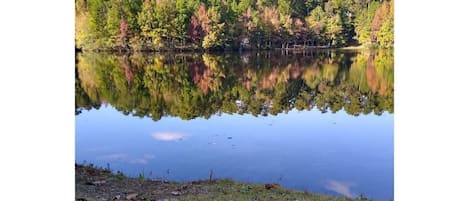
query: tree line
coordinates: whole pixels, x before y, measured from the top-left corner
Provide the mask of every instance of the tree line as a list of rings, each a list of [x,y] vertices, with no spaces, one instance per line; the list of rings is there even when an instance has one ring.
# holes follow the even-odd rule
[[[176,49],[181,50],[228,50],[286,48],[299,47],[341,47],[360,44],[367,46],[375,46],[389,48],[393,46],[394,36],[394,0],[76,0],[76,14],[75,33],[76,48],[87,50],[115,50],[152,51]]]
[[[102,104],[110,104],[122,113],[142,117],[149,117],[157,121],[164,116],[176,116],[186,120],[201,117],[208,118],[214,114],[231,113],[258,115],[274,115],[292,110],[309,110],[316,108],[322,112],[335,112],[342,110],[351,115],[356,115],[373,113],[379,115],[384,112],[393,112],[393,94],[394,90],[393,79],[393,52],[381,50],[376,52],[349,53],[339,53],[330,51],[283,55],[278,52],[266,52],[242,54],[167,54],[151,55],[137,54],[125,55],[86,53],[79,54],[76,70],[76,115],[85,109],[100,108]]]

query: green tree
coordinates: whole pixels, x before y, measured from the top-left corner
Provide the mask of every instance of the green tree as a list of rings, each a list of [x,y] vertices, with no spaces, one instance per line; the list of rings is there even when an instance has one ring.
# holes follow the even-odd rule
[[[377,39],[379,43],[380,46],[383,47],[388,48],[393,47],[394,41],[394,2],[395,1],[391,0],[386,8],[387,8],[387,15],[386,15],[383,23],[382,23],[380,28],[377,34]]]
[[[291,9],[290,2],[292,1],[286,0],[278,0],[278,10],[282,15],[286,15],[290,16],[292,12],[292,7]]]
[[[204,37],[202,45],[203,48],[208,49],[222,48],[224,46],[226,38],[224,36],[225,32],[224,34],[225,23],[221,22],[221,16],[219,12],[216,8],[210,7],[208,10],[208,17],[210,20],[210,25],[209,23],[210,28],[208,34]]]
[[[121,2],[116,0],[117,1],[112,1],[108,3],[110,7],[107,13],[106,29],[109,34],[109,37],[107,42],[108,46],[115,46],[118,42],[119,38],[120,30],[121,19],[123,19],[123,15],[121,15]]]
[[[90,35],[88,34],[92,31],[89,28],[89,22],[90,22],[88,10],[88,6],[85,0],[76,0],[75,3],[75,19],[76,17],[75,26],[75,46],[78,48],[86,48],[86,46],[92,43],[90,40]]]
[[[388,18],[390,19],[385,20],[381,27],[380,28],[377,34],[377,39],[381,47],[383,47],[388,48],[393,47],[394,41],[394,22],[392,18]]]
[[[188,27],[190,19],[191,16],[194,11],[195,6],[194,8],[193,4],[198,3],[193,1],[185,0],[176,0],[176,17],[173,22],[174,23],[175,31],[175,37],[180,41],[181,41],[183,46],[185,46],[188,35],[187,30],[188,32]]]
[[[145,0],[142,6],[142,8],[138,15],[138,22],[145,45],[148,45],[148,43],[159,46],[161,43],[161,37],[157,31],[156,29],[158,25],[156,16],[153,14],[157,11],[155,9],[156,5],[156,1],[154,0]]]
[[[335,15],[335,16],[327,21],[326,29],[326,33],[328,41],[328,45],[331,46],[340,46],[344,44],[345,42],[344,35],[342,35],[343,33],[343,24],[341,19],[339,15]]]
[[[370,3],[366,4],[362,8],[361,12],[357,11],[358,12],[354,23],[355,28],[356,38],[359,42],[361,44],[369,45],[372,41],[371,40],[371,24],[373,20],[376,11],[379,7],[379,2],[375,1],[371,1]]]
[[[306,19],[306,22],[309,29],[313,34],[314,38],[315,44],[322,44],[325,37],[326,26],[328,25],[328,19],[326,14],[321,7],[316,7],[310,14]]]
[[[108,9],[104,1],[100,0],[90,0],[86,2],[88,2],[89,16],[89,30],[90,42],[93,49],[97,49],[101,48],[106,47],[106,45],[107,39],[109,35],[106,29],[106,17]]]

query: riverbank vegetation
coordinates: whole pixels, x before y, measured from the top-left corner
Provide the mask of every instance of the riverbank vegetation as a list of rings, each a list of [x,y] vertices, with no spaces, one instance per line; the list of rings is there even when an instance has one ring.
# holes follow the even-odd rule
[[[394,0],[389,0],[76,0],[76,14],[75,33],[76,48],[82,50],[146,51],[181,50],[232,50],[281,48],[286,49],[329,48],[361,45],[365,46],[392,47],[394,42]]]
[[[120,200],[147,200],[162,201],[167,200],[182,201],[186,200],[190,201],[221,200],[235,200],[240,201],[263,200],[293,200],[304,201],[308,200],[321,201],[361,201],[370,200],[361,196],[357,198],[352,198],[324,195],[313,193],[286,189],[276,184],[265,184],[243,183],[238,182],[228,179],[211,179],[189,182],[172,182],[168,181],[151,179],[142,177],[138,178],[131,178],[124,175],[120,172],[114,175],[110,169],[97,168],[92,165],[80,165],[76,164],[75,167],[75,196],[77,201]]]

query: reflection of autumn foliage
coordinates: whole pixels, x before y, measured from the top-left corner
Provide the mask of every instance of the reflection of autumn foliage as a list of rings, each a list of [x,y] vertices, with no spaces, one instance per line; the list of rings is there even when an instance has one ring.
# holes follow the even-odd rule
[[[378,55],[381,54],[379,53],[376,55],[368,55],[366,70],[366,74],[368,85],[373,93],[377,93],[381,95],[386,96],[390,93],[392,93],[391,89],[391,85],[393,81],[393,80],[390,82],[388,77],[386,77],[386,73],[389,74],[389,73],[381,71],[383,66],[378,61],[382,61],[382,55]],[[384,68],[388,68],[393,65],[393,62],[385,61],[383,62],[388,62]]]
[[[197,84],[198,83],[200,82],[202,75],[204,71],[204,68],[202,62],[193,62],[189,64],[189,68],[191,73],[191,75],[193,82]]]
[[[128,57],[126,56],[125,56],[122,62],[121,66],[125,69],[125,73],[126,79],[129,85],[130,85],[133,79],[133,73],[129,63]]]
[[[328,52],[303,55],[283,56],[274,52],[267,53],[238,55],[234,54],[220,55],[198,54],[158,55],[140,55],[125,56],[90,54],[79,54],[77,68],[77,110],[93,108],[105,100],[124,113],[139,116],[148,116],[156,120],[167,115],[190,119],[203,116],[207,118],[220,112],[260,115],[276,114],[289,111],[295,108],[300,110],[316,108],[322,112],[345,110],[348,114],[355,115],[371,113],[380,114],[384,111],[393,112],[393,63],[392,54],[380,52],[374,53],[341,53],[329,54]]]
[[[81,67],[77,69],[77,75],[79,79],[81,84],[80,86],[85,93],[93,100],[97,100],[101,97],[99,97],[98,87],[99,85],[95,65],[92,61],[94,60],[89,58],[85,59],[80,55],[81,56],[78,56],[79,63],[77,64]]]
[[[252,85],[252,80],[255,75],[255,72],[253,70],[249,69],[248,69],[246,73],[243,73],[241,80],[242,84],[242,86],[246,88],[248,90],[250,90]]]
[[[274,67],[270,74],[262,79],[261,82],[261,88],[266,89],[273,89],[275,85],[276,85],[278,80],[279,74],[280,71],[278,67]]]
[[[374,65],[372,56],[369,56],[368,58],[366,72],[368,84],[372,91],[375,92],[377,91],[379,83],[376,73],[375,67]]]
[[[303,73],[305,69],[305,67],[297,62],[295,63],[293,63],[295,64],[291,66],[290,71],[290,77],[293,79],[298,79]]]
[[[272,89],[279,83],[283,83],[288,81],[291,79],[299,79],[305,70],[305,67],[298,64],[298,62],[296,62],[292,64],[289,64],[285,67],[276,66],[272,67],[272,69],[270,73],[265,76],[261,79],[261,86],[259,86],[263,89]]]
[[[209,87],[211,83],[211,73],[210,68],[207,68],[202,75],[202,79],[201,80],[199,84],[198,82],[198,85],[201,89],[203,93],[203,94],[207,94],[209,89]]]
[[[211,81],[211,72],[210,68],[205,67],[201,62],[192,62],[189,67],[190,69],[193,82],[202,90],[203,94],[207,94],[209,90],[209,88]]]

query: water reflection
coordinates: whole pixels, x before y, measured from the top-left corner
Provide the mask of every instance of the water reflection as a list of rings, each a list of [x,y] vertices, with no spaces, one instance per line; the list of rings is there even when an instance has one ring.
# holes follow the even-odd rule
[[[341,195],[351,198],[356,197],[356,196],[353,192],[352,194],[351,187],[355,186],[354,185],[354,184],[347,182],[343,182],[332,180],[330,180],[326,182],[325,188]]]
[[[152,154],[143,154],[143,156],[141,157],[135,157],[133,158],[128,155],[128,154],[119,153],[115,153],[113,154],[109,154],[96,157],[99,159],[111,162],[125,162],[131,164],[141,164],[143,165],[148,164],[149,161],[155,159],[155,156]]]
[[[180,54],[148,55],[138,54],[117,56],[113,55],[90,53],[79,54],[76,69],[76,114],[80,114],[82,110],[97,109],[104,103],[109,103],[122,113],[142,117],[150,117],[154,120],[158,120],[165,116],[176,116],[186,120],[201,117],[208,118],[215,114],[227,113],[250,114],[256,116],[276,115],[293,109],[302,110],[310,110],[315,107],[322,112],[336,112],[343,109],[350,115],[356,115],[373,113],[379,115],[386,111],[393,113],[393,55],[391,51],[338,52],[330,51],[322,51],[299,54],[282,55],[278,52],[265,52],[241,54]]]
[[[160,141],[178,141],[182,140],[186,137],[185,135],[180,133],[166,132],[158,132],[153,134],[152,133],[152,137],[157,140]]]
[[[76,161],[89,161],[103,167],[108,163],[115,169],[136,177],[144,170],[153,172],[156,177],[177,181],[205,180],[212,169],[216,178],[230,178],[245,182],[268,183],[277,182],[287,188],[354,197],[361,193],[372,198],[385,200],[393,197],[393,55],[390,51],[359,52],[317,51],[306,53],[283,55],[279,52],[265,52],[242,54],[200,54],[116,55],[89,53],[79,54],[76,71]],[[150,118],[132,118],[131,116],[146,117]]]
[[[106,155],[99,157],[102,159],[114,161],[122,161],[126,160],[128,156],[126,155],[128,154],[108,154],[110,155]]]

